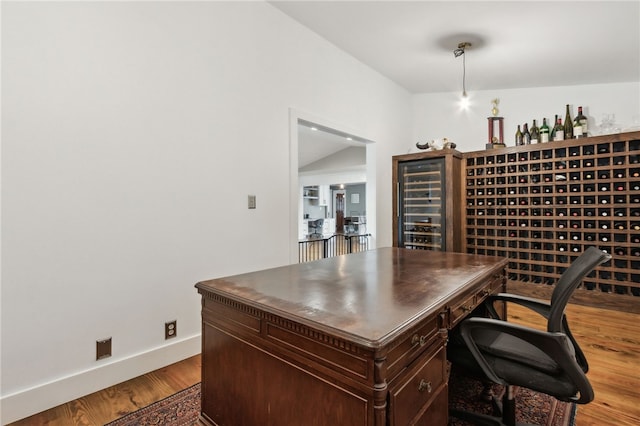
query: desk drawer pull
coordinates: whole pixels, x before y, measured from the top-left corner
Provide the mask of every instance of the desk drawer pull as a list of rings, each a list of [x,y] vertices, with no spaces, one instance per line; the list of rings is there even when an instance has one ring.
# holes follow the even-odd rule
[[[422,379],[421,380],[418,387],[418,391],[420,392],[424,392],[425,390],[429,393],[433,392],[432,391],[432,386],[431,382],[427,382],[426,380]]]
[[[467,312],[472,311],[473,307],[471,306],[467,306],[463,305],[462,307],[461,305],[461,309],[463,312]]]
[[[419,345],[422,346],[426,343],[427,339],[427,336],[419,336],[417,333],[413,335],[411,341],[411,345],[414,347]]]

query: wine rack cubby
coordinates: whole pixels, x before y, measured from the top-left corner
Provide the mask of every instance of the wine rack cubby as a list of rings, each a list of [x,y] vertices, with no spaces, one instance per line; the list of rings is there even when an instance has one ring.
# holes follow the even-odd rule
[[[509,259],[508,280],[536,284],[554,284],[571,262],[590,246],[595,246],[612,254],[612,260],[598,267],[583,282],[582,287],[588,290],[640,297],[640,132],[634,132],[573,140],[475,152],[465,154],[466,161],[464,190],[466,203],[465,246],[468,253],[503,256]]]

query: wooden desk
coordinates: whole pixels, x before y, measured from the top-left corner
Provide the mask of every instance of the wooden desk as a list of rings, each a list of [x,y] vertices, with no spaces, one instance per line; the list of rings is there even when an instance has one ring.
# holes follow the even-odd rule
[[[448,365],[446,359],[447,331],[489,294],[504,291],[507,260],[502,258],[395,248],[383,248],[306,263],[298,264],[201,282],[195,285],[202,296],[202,394],[201,423],[233,426],[268,425],[280,426],[301,425],[404,425],[427,422],[432,425],[446,425]]]

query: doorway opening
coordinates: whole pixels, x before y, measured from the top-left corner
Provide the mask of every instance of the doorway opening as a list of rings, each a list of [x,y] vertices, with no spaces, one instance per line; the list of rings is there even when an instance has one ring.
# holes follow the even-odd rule
[[[374,145],[371,140],[358,136],[356,132],[343,130],[346,126],[341,126],[292,110],[290,118],[291,207],[290,214],[291,245],[290,262],[295,264],[298,260],[298,244],[309,238],[310,231],[315,235],[330,236],[334,234],[371,232],[373,228],[366,225],[375,223],[375,193],[368,188],[375,188],[375,172],[372,161],[368,162],[367,158],[375,158],[373,149]],[[318,223],[322,223],[322,229],[318,231]]]

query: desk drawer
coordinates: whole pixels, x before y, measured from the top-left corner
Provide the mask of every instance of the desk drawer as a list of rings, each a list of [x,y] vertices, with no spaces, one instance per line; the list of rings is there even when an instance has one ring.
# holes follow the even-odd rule
[[[458,322],[464,318],[475,308],[476,304],[476,295],[475,293],[465,298],[459,303],[451,307],[450,316],[450,327],[453,328]]]
[[[463,296],[458,303],[454,303],[451,307],[450,312],[450,327],[453,328],[455,326],[480,304],[488,295],[497,293],[503,291],[504,279],[504,275],[503,271],[495,273],[483,286],[474,293]]]
[[[448,386],[444,386],[434,400],[418,418],[412,421],[412,425],[448,425]]]
[[[399,383],[391,387],[389,397],[390,414],[391,426],[403,426],[412,424],[415,418],[422,415],[433,402],[436,396],[440,394],[441,390],[445,386],[446,376],[446,352],[445,347],[438,343],[423,357],[416,361],[416,365],[403,375]]]
[[[438,316],[434,316],[429,318],[417,329],[411,333],[397,346],[390,351],[387,357],[388,365],[388,378],[392,379],[404,369],[437,339],[442,340],[438,335],[438,331],[442,326],[438,320]]]

